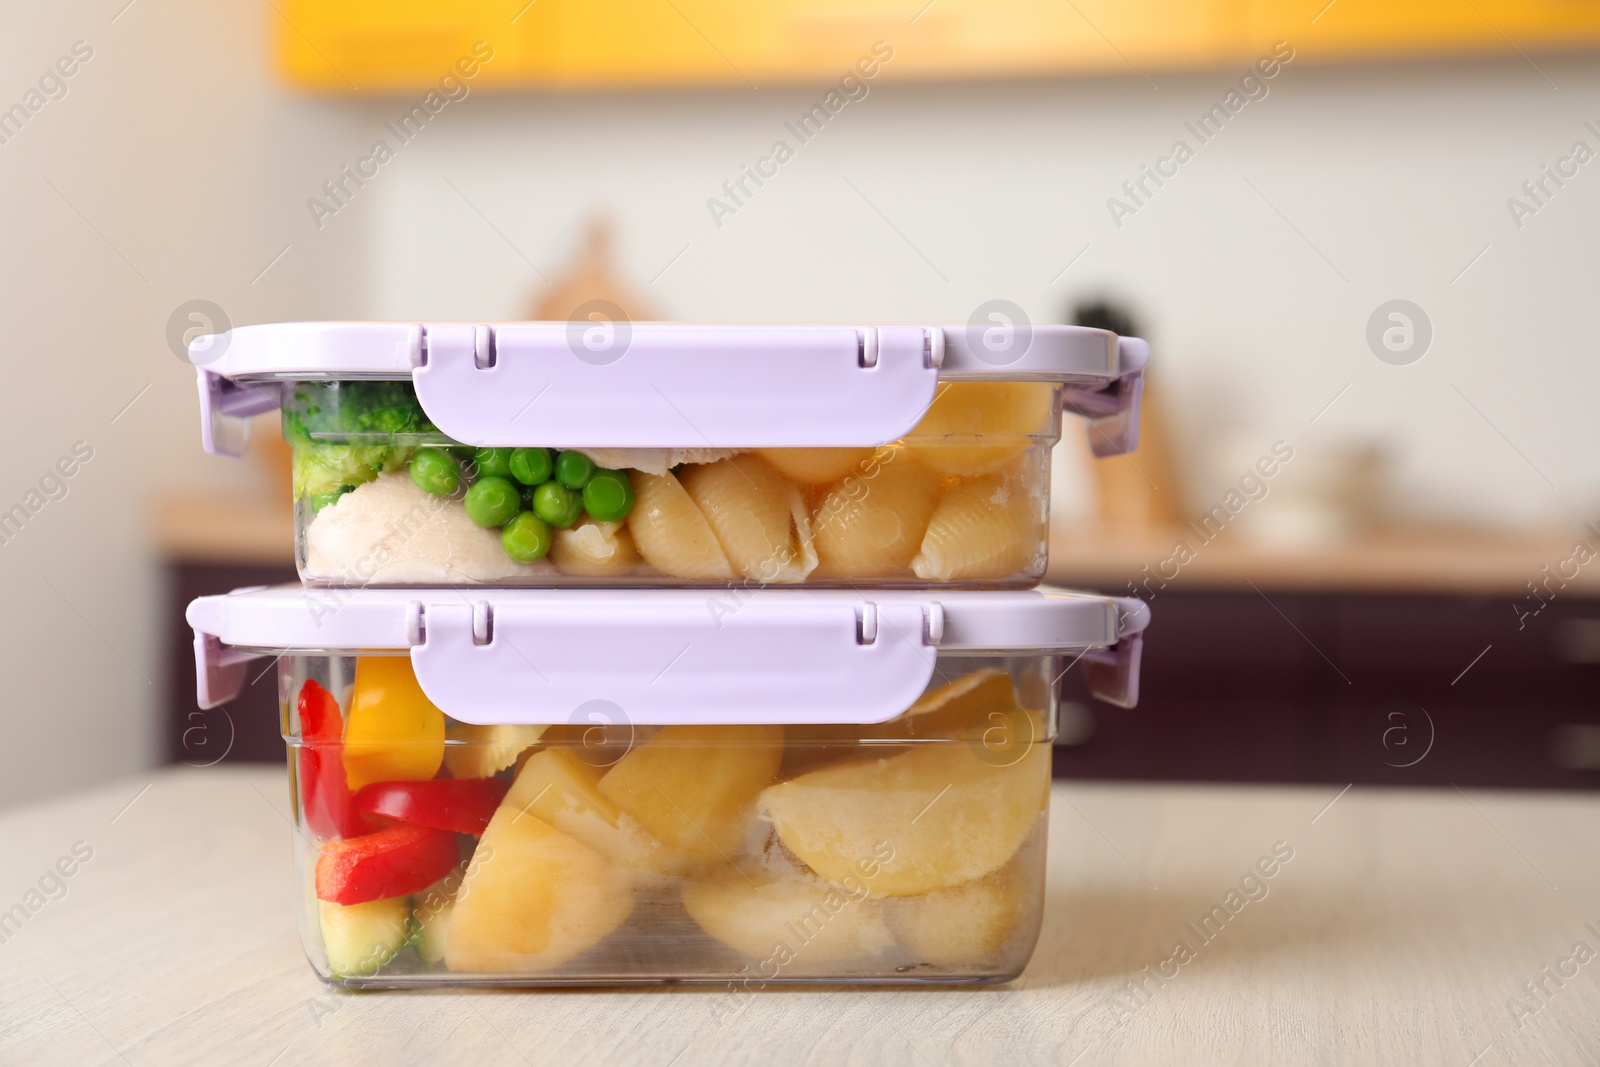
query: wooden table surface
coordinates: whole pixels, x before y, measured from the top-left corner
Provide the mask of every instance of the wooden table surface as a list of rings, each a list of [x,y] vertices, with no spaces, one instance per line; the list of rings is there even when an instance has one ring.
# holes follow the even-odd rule
[[[1600,795],[1056,784],[1052,814],[1048,911],[1039,948],[1023,979],[1005,988],[780,991],[757,996],[731,1018],[718,1014],[720,989],[351,994],[322,986],[303,959],[293,924],[285,773],[179,768],[0,814],[0,908],[21,905],[0,937],[0,1063],[253,1064],[729,1064],[1150,1063],[1471,1065],[1600,1062],[1600,911]],[[1294,855],[1239,903],[1226,897],[1274,846]],[[1217,904],[1238,909],[1207,944],[1192,927]],[[1193,958],[1168,963],[1181,940]],[[1544,983],[1537,1001],[1522,983]]]

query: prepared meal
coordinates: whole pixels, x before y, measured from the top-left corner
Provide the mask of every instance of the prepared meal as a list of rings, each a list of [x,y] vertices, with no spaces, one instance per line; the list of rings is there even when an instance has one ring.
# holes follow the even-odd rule
[[[725,614],[712,615],[703,590],[501,590],[473,604],[447,592],[354,589],[330,606],[326,590],[283,587],[203,598],[190,605],[203,706],[226,702],[263,657],[277,657],[295,822],[296,875],[307,955],[321,977],[353,987],[714,983],[736,996],[795,982],[995,982],[1019,976],[1033,951],[1043,910],[1048,799],[1059,679],[1068,668],[1083,670],[1100,698],[1125,706],[1135,701],[1145,608],[1141,602],[1045,591],[884,591],[869,598],[839,590],[768,590]]]
[[[278,407],[293,460],[297,564],[305,583],[328,586],[565,585],[719,585],[1030,586],[1042,578],[1046,562],[1050,453],[1066,411],[1085,414],[1094,452],[1107,456],[1135,448],[1146,344],[1099,330],[1058,325],[1002,330],[964,326],[769,326],[546,323],[496,324],[313,323],[248,326],[197,339],[204,444],[212,451],[236,454],[244,448],[249,416]]]

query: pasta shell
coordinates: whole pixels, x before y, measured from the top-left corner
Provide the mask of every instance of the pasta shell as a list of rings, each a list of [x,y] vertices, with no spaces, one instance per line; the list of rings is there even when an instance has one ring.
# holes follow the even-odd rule
[[[555,531],[549,558],[562,572],[575,575],[601,577],[627,574],[639,558],[632,536],[622,522],[600,522],[588,517],[570,529]]]
[[[874,450],[870,448],[847,448],[771,448],[755,450],[781,474],[794,481],[808,485],[820,485],[834,482],[860,470],[872,457]]]
[[[628,519],[628,526],[640,554],[646,562],[667,575],[690,579],[729,581],[736,576],[704,515],[673,474],[655,475],[632,470],[630,477],[637,501]]]
[[[938,501],[939,487],[935,476],[896,451],[884,451],[874,458],[863,473],[850,475],[831,488],[819,506],[813,520],[817,554],[826,575],[849,578],[882,576],[907,571]]]
[[[956,486],[943,497],[929,522],[920,550],[910,566],[919,579],[941,582],[961,580],[1010,578],[1025,570],[1043,545],[1042,524],[1025,491],[1001,477],[989,476]]]
[[[776,472],[765,460],[757,456],[746,455],[685,469],[681,480],[685,492],[701,510],[733,568],[746,578],[762,582],[800,582],[815,568],[814,551],[808,565],[803,547],[810,539],[809,524],[798,489]]]
[[[525,750],[539,742],[545,730],[543,725],[506,724],[480,725],[452,722],[447,725],[447,742],[444,761],[452,778],[487,778],[512,765]]]
[[[792,522],[797,536],[798,546],[797,568],[799,575],[793,581],[804,581],[819,565],[811,519],[811,510],[800,488],[790,485],[788,500]]]
[[[1052,434],[1055,414],[1055,387],[1047,382],[953,382],[941,384],[926,416],[903,442],[906,449],[918,462],[944,474],[973,476],[994,472],[1035,444],[1034,435]]]

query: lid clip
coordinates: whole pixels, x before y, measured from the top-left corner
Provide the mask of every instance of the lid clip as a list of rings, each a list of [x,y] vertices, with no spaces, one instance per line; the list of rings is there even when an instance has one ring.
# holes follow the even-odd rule
[[[871,645],[876,642],[878,635],[878,610],[876,604],[871,601],[865,601],[857,612],[857,644],[862,645]]]
[[[1139,679],[1142,654],[1143,632],[1149,623],[1150,615],[1148,605],[1136,598],[1114,598],[1118,619],[1118,641],[1110,647],[1092,650],[1083,654],[1087,685],[1092,695],[1101,701],[1125,709],[1137,707],[1139,696]]]
[[[879,335],[876,327],[866,327],[860,336],[860,346],[858,356],[858,365],[866,370],[877,366],[879,354]]]
[[[923,643],[925,606],[913,601],[874,602],[827,598],[797,603],[778,597],[656,597],[643,604],[612,590],[585,590],[539,599],[503,599],[494,604],[430,601],[423,605],[422,641],[410,646],[410,657],[423,692],[449,716],[470,724],[571,722],[604,703],[613,719],[643,725],[741,723],[878,723],[904,712],[925,690],[933,674],[936,652]]]
[[[1119,377],[1103,388],[1093,390],[1081,387],[1067,387],[1064,391],[1063,408],[1085,417],[1089,420],[1089,439],[1092,452],[1099,458],[1130,453],[1137,449],[1140,435],[1140,412],[1145,370],[1151,357],[1148,343],[1140,338],[1122,337],[1118,339]]]
[[[201,412],[202,444],[206,453],[236,457],[242,456],[249,442],[249,418],[279,407],[279,387],[274,384],[253,385],[237,383],[204,368],[198,368],[198,384]]]
[[[194,641],[198,706],[205,711],[230,702],[239,696],[245,686],[245,668],[247,663],[263,657],[259,654],[243,652],[224,646],[216,636],[196,630]]]
[[[477,446],[600,449],[741,449],[761,447],[853,447],[888,443],[913,430],[934,400],[939,372],[930,360],[925,328],[908,326],[716,326],[597,320],[487,324],[421,324],[426,359],[410,371],[420,406],[440,432],[462,443]]]

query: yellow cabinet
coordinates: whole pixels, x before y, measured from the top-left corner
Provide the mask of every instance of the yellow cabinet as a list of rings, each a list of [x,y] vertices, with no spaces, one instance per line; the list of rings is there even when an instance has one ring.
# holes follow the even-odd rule
[[[1600,41],[1600,4],[1578,0],[1332,0],[1255,0],[1248,9],[1247,38],[1256,49],[1280,39],[1291,42],[1301,57],[1311,60],[1359,59],[1399,55],[1531,52],[1588,47]]]
[[[860,60],[892,54],[880,73],[891,80],[985,78],[1100,72],[1152,75],[1165,70],[1247,64],[1281,38],[1305,61],[1354,59],[1391,55],[1577,48],[1600,42],[1600,3],[1589,0],[1123,0],[452,0],[272,0],[266,14],[275,24],[279,68],[292,84],[325,92],[409,92],[434,84],[460,62],[490,54],[472,74],[473,85],[576,89],[658,85],[753,85],[835,81]]]
[[[517,82],[519,71],[547,67],[553,58],[551,36],[540,24],[548,0],[536,0],[518,17],[522,0],[473,0],[447,4],[434,0],[270,0],[266,16],[274,25],[278,69],[289,82],[302,87],[340,92],[378,93],[415,89],[434,84],[462,61],[471,68],[475,43],[485,41],[494,49],[488,62],[479,63],[471,76],[472,84]]]
[[[892,54],[881,74],[896,79],[980,78],[1096,71],[1129,73],[1210,64],[1238,52],[1240,21],[1223,0],[1179,4],[1109,0],[862,0],[462,0],[447,4],[422,0],[275,0],[268,14],[277,24],[278,66],[291,83],[316,90],[377,92],[419,88],[435,82],[481,40],[495,50],[473,84],[566,88],[642,85],[759,85],[801,81],[834,81],[863,58]]]

